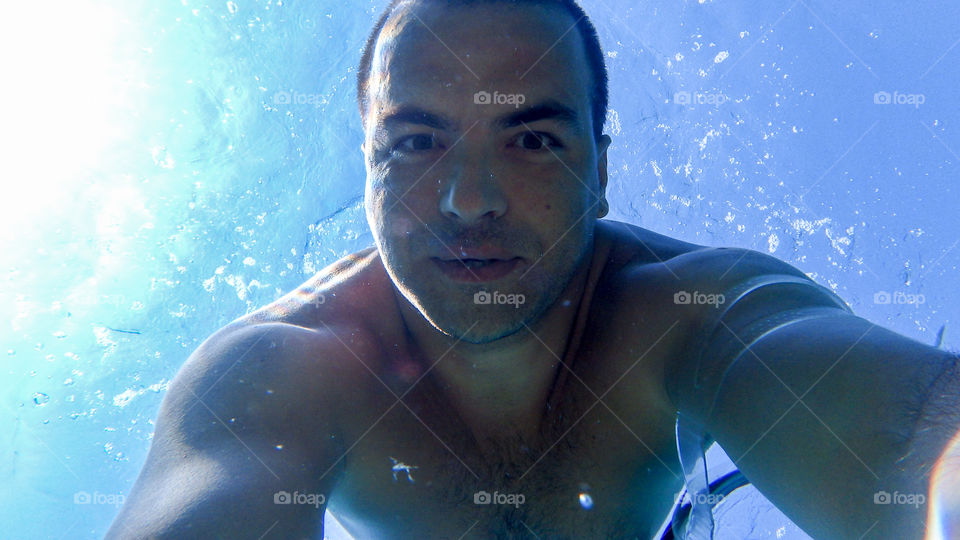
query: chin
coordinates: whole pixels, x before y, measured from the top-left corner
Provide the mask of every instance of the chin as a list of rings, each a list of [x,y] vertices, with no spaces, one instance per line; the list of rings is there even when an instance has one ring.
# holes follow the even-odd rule
[[[530,302],[531,295],[527,294],[525,298],[528,301],[518,306],[506,304],[501,305],[468,303],[457,305],[442,301],[435,304],[426,306],[422,303],[418,306],[422,315],[439,331],[447,336],[473,344],[487,344],[520,333],[525,335],[527,328],[533,326],[556,299],[551,295],[539,295],[539,301]]]
[[[478,321],[472,321],[462,320],[458,322],[447,324],[441,321],[430,320],[431,324],[439,331],[448,336],[465,342],[478,345],[487,344],[515,334],[523,330],[525,321],[511,320],[500,320]]]

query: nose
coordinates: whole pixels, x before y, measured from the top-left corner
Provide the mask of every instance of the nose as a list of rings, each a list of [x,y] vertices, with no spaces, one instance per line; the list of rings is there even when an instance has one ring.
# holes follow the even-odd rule
[[[440,210],[446,217],[456,220],[462,225],[472,225],[486,218],[497,219],[506,212],[507,204],[496,175],[491,171],[482,168],[470,170],[464,168],[447,181],[446,191],[440,198]]]

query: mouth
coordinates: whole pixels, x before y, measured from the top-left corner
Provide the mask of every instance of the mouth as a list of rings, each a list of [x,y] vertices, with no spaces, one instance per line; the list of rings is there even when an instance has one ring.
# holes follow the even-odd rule
[[[459,262],[468,268],[475,268],[484,267],[492,263],[501,262],[504,260],[502,259],[471,259],[453,259],[446,262]]]
[[[522,261],[521,257],[508,258],[510,259],[492,258],[487,259],[475,258],[459,258],[451,259],[431,258],[434,263],[444,275],[456,281],[469,282],[486,282],[501,279],[510,274]]]

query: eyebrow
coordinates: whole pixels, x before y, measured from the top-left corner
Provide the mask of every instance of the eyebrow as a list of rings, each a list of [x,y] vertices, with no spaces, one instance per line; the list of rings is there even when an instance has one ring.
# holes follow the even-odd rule
[[[511,113],[500,118],[495,122],[501,129],[505,129],[542,120],[554,120],[571,127],[577,127],[579,119],[577,113],[573,109],[553,100],[546,101],[518,111]]]
[[[408,124],[423,125],[437,129],[445,130],[449,130],[451,126],[451,122],[440,115],[428,111],[419,107],[411,105],[404,105],[383,117],[381,121],[383,125],[389,128],[403,124]]]
[[[579,123],[579,116],[575,110],[554,100],[547,100],[538,104],[498,117],[493,124],[501,129],[506,129],[543,120],[554,120],[573,128],[577,127]],[[453,122],[441,115],[414,105],[403,105],[383,117],[381,121],[384,126],[389,128],[404,124],[422,125],[441,130],[451,130]]]

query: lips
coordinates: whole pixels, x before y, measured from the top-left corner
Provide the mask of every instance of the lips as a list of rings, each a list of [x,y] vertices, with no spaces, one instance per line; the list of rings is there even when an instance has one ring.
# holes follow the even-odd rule
[[[462,245],[456,248],[440,254],[437,258],[444,260],[478,260],[482,261],[499,260],[509,260],[516,257],[514,254],[503,249],[491,246],[466,247]]]
[[[451,259],[432,258],[432,260],[442,273],[451,279],[457,281],[478,283],[492,281],[503,278],[510,274],[523,260],[519,257],[488,257],[465,256],[461,258]]]
[[[483,267],[492,263],[500,262],[503,260],[497,259],[460,259],[459,261],[466,267],[471,269],[476,268]]]

